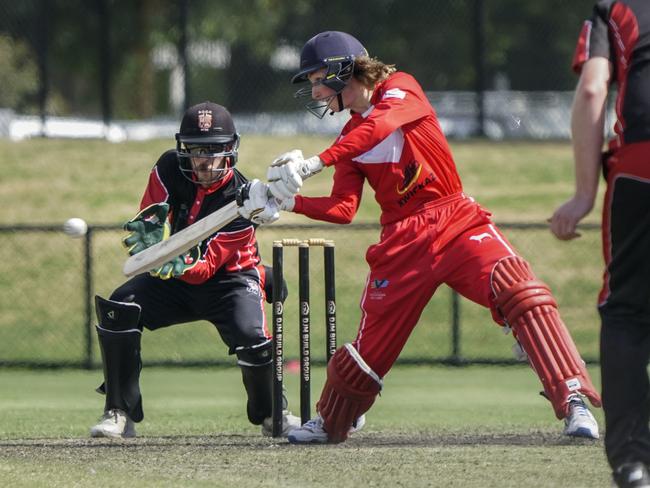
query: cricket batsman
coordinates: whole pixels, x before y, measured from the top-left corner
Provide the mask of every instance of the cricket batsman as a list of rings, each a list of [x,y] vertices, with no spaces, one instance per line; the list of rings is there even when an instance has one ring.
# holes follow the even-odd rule
[[[565,435],[598,439],[598,425],[583,399],[588,398],[595,407],[602,403],[567,329],[559,315],[557,303],[548,286],[536,277],[527,261],[513,247],[490,219],[490,213],[465,194],[449,147],[433,109],[416,79],[370,56],[362,44],[350,34],[330,30],[316,35],[302,47],[299,72],[293,77],[293,83],[308,83],[294,95],[307,100],[306,108],[319,118],[348,109],[351,117],[334,143],[320,154],[305,159],[298,149],[277,157],[267,173],[270,189],[269,210],[280,200],[279,208],[319,220],[344,224],[352,220],[358,208],[365,180],[369,183],[381,208],[381,240],[367,250],[366,257],[370,269],[361,300],[362,318],[355,341],[338,349],[328,365],[326,382],[317,405],[318,416],[287,435],[292,444],[345,442],[353,421],[370,409],[383,386],[382,380],[399,355],[428,301],[443,282],[468,299],[489,308],[496,323],[511,329],[527,356],[558,419],[563,419]],[[311,198],[298,196],[304,178],[332,167],[333,185],[330,196]]]

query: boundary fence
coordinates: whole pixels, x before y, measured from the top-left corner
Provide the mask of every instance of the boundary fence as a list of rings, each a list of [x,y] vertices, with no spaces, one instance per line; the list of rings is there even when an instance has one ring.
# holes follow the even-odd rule
[[[69,292],[82,296],[83,310],[82,330],[77,331],[82,335],[80,360],[41,360],[36,357],[29,359],[5,359],[0,352],[0,367],[61,368],[76,368],[95,369],[101,366],[97,349],[94,329],[96,320],[94,315],[93,298],[96,292],[95,279],[96,268],[103,258],[95,253],[95,240],[104,233],[111,233],[122,230],[120,225],[89,225],[88,232],[81,240],[83,258],[80,268],[81,277],[75,281],[78,290]],[[419,355],[400,358],[398,364],[440,364],[458,366],[474,364],[512,365],[521,362],[515,358],[498,357],[494,358],[463,354],[463,311],[469,303],[450,289],[448,309],[449,313],[447,354]],[[319,232],[323,235],[333,230],[331,224],[280,224],[271,226],[273,231],[304,236]],[[57,225],[12,225],[0,227],[0,239],[4,240],[7,235],[25,233],[61,233],[61,227]],[[156,359],[148,360],[144,360],[146,366],[191,366],[230,365],[232,362],[221,359],[195,360]],[[542,231],[548,234],[547,225],[541,223],[502,223],[498,226],[507,233],[517,231],[524,234]],[[346,226],[346,231],[359,232],[371,231],[379,233],[380,228],[379,224],[366,224],[359,223]],[[593,236],[600,227],[595,224],[586,224],[580,228]],[[593,355],[585,357],[586,362],[593,364],[599,360]],[[311,361],[316,364],[324,364],[324,358],[315,358]],[[268,228],[259,228],[257,236],[264,236]],[[593,276],[593,281],[597,281],[597,276]],[[337,271],[341,264],[337,263]]]

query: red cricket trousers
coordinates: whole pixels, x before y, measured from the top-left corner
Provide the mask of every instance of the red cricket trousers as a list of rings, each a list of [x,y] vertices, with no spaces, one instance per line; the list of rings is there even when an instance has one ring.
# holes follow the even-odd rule
[[[398,357],[426,305],[441,284],[446,284],[468,299],[491,309],[495,320],[502,323],[501,317],[493,305],[490,275],[496,263],[503,258],[518,254],[491,221],[488,213],[471,198],[459,193],[434,202],[421,212],[383,227],[380,242],[368,248],[366,256],[370,269],[360,305],[362,311],[361,322],[354,346],[371,368],[381,377],[388,372]]]

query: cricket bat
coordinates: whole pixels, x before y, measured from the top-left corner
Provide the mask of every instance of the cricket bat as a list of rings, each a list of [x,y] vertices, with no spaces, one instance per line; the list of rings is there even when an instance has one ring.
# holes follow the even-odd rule
[[[128,258],[123,267],[123,275],[130,277],[159,267],[187,251],[238,217],[237,204],[235,200],[169,237],[168,239],[160,242]]]

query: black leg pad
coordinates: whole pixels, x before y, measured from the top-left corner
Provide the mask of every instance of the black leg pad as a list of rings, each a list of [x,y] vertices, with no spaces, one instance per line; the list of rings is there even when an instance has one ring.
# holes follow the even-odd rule
[[[248,420],[255,425],[261,425],[264,419],[271,416],[272,408],[272,381],[271,340],[254,347],[240,347],[236,348],[236,353],[238,357],[238,363],[242,372],[242,380],[248,396],[247,409]]]
[[[96,310],[98,321],[96,328],[103,360],[104,380],[104,388],[106,395],[105,410],[118,409],[125,411],[134,422],[139,422],[143,419],[142,400],[139,385],[139,377],[142,366],[140,353],[142,329],[139,323],[140,311],[140,306],[134,303],[126,303],[107,300],[96,295]]]

